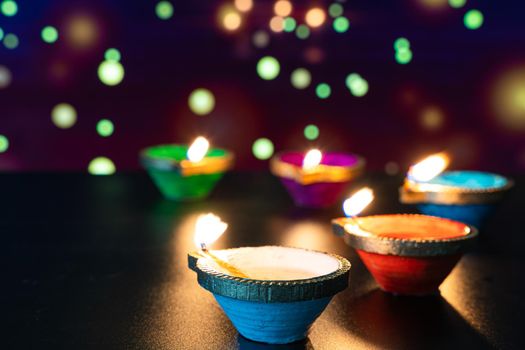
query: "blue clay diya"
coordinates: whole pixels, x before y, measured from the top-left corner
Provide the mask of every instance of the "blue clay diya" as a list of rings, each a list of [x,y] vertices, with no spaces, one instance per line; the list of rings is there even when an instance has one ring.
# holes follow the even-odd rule
[[[272,344],[287,344],[306,338],[308,331],[315,320],[324,310],[334,295],[348,287],[350,263],[340,256],[305,249],[274,246],[262,247],[248,247],[192,253],[188,255],[189,267],[196,272],[199,284],[205,289],[211,292],[227,316],[241,335],[250,340]]]
[[[467,223],[479,227],[503,196],[513,185],[513,181],[500,175],[485,172],[473,171],[447,171],[426,182],[420,182],[408,179],[400,190],[400,199],[402,203],[415,204],[422,213],[429,215],[442,217]]]

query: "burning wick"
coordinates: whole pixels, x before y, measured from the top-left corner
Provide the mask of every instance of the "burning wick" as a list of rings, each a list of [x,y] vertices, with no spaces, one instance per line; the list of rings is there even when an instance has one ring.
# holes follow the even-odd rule
[[[244,278],[249,278],[248,276],[226,261],[223,260],[213,254],[208,250],[208,246],[220,238],[227,228],[229,226],[217,216],[212,213],[200,215],[198,218],[195,225],[195,233],[194,240],[195,244],[200,251],[201,255],[214,261],[218,265],[229,272],[232,276]]]
[[[367,187],[365,187],[354,193],[351,197],[350,197],[344,201],[343,205],[343,209],[347,217],[352,220],[355,225],[361,229],[359,223],[355,220],[356,216],[364,210],[374,199],[374,195],[373,190]]]
[[[316,167],[321,163],[322,157],[322,153],[320,150],[316,149],[311,149],[313,150],[308,151],[303,159],[302,169],[307,170],[311,170]]]
[[[198,136],[194,141],[188,149],[188,150],[186,155],[188,160],[192,162],[198,162],[202,160],[204,158],[208,151],[209,147],[209,141],[205,138],[201,136]]]
[[[437,176],[444,171],[447,167],[449,163],[449,157],[444,153],[439,153],[427,157],[427,158],[412,166],[409,170],[407,176],[408,179],[417,182],[427,182],[431,180]]]

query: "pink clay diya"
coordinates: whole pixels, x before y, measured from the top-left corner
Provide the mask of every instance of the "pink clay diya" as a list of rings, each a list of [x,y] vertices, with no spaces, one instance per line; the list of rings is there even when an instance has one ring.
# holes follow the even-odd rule
[[[343,236],[346,243],[356,249],[363,262],[383,290],[391,293],[403,295],[424,295],[438,293],[438,288],[454,267],[470,244],[474,241],[478,234],[477,230],[471,226],[452,220],[423,215],[399,214],[392,215],[381,215],[350,218],[337,218],[332,221],[334,232]]]
[[[305,153],[301,152],[283,152],[273,157],[270,163],[271,172],[278,177],[293,199],[296,205],[303,207],[311,207],[315,208],[332,206],[338,202],[346,191],[351,181],[363,173],[365,163],[364,159],[359,156],[352,154],[329,152],[323,154],[319,165],[309,169],[303,169],[303,161],[305,157]]]

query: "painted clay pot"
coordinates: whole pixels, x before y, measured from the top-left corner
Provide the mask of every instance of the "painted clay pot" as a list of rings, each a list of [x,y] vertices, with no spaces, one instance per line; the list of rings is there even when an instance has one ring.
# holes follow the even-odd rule
[[[331,254],[296,248],[271,246],[249,247],[211,251],[212,257],[205,256],[198,252],[189,254],[188,259],[189,267],[196,272],[199,284],[205,289],[211,292],[228,317],[241,335],[250,340],[273,344],[285,344],[297,341],[305,338],[311,325],[323,311],[334,295],[348,287],[350,263],[344,258]],[[228,263],[234,270],[224,268],[215,258]],[[243,276],[239,278],[238,271],[242,271]]]
[[[451,219],[471,224],[479,227],[508,190],[512,187],[513,182],[502,176],[485,172],[469,171],[450,171],[441,174],[427,182],[405,181],[404,186],[400,188],[400,199],[402,203],[415,204],[422,213]]]
[[[425,295],[438,293],[438,287],[448,275],[459,260],[462,254],[473,242],[477,235],[477,230],[469,225],[447,219],[423,215],[395,214],[353,218],[339,218],[332,221],[335,233],[343,236],[346,243],[356,249],[363,262],[383,290],[391,293],[403,295]]]
[[[305,154],[300,152],[284,152],[273,157],[270,163],[270,169],[273,174],[279,177],[282,183],[293,199],[296,205],[302,207],[322,208],[331,206],[337,203],[345,193],[351,181],[363,173],[365,163],[364,159],[357,155],[340,153],[325,153],[319,166],[307,170],[302,168],[303,161]]]
[[[186,159],[186,154],[189,146],[184,145],[160,145],[147,148],[140,152],[140,157],[141,163],[148,173],[157,187],[166,199],[180,201],[198,200],[207,197],[221,178],[225,172],[231,168],[233,164],[233,154],[226,150],[214,148],[209,150],[205,158],[198,162],[191,162]]]

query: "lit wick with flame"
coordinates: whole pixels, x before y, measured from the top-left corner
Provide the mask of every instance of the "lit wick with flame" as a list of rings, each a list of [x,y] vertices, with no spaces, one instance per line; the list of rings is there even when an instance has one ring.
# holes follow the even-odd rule
[[[249,278],[248,276],[226,261],[223,260],[213,254],[208,250],[208,246],[214,242],[223,235],[229,225],[224,222],[217,216],[211,213],[207,213],[199,216],[196,222],[194,240],[195,244],[200,251],[200,255],[201,255],[214,261],[218,265],[229,272],[233,277]]]
[[[207,153],[210,145],[208,140],[202,136],[198,136],[194,141],[188,149],[187,152],[186,156],[188,160],[194,163],[201,162],[199,161],[203,160]]]
[[[303,161],[302,166],[303,170],[312,170],[318,166],[321,162],[323,156],[321,151],[317,149],[313,149],[309,151],[308,151],[303,159]]]
[[[427,182],[431,180],[443,172],[447,167],[449,163],[449,157],[444,153],[440,153],[429,156],[421,161],[410,168],[407,175],[407,179],[410,181],[419,182]]]
[[[361,228],[358,223],[355,219],[374,199],[374,194],[372,188],[364,187],[345,200],[343,203],[343,209],[345,214],[357,227]]]

